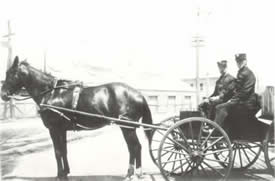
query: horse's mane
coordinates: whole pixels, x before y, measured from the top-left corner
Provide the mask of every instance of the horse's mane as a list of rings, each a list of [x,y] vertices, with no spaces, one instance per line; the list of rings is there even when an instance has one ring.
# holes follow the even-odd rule
[[[36,68],[32,66],[28,63],[26,59],[20,62],[20,64],[21,64],[31,68],[36,71],[42,74],[46,74],[44,75],[49,76],[53,78],[55,77],[50,73],[46,72],[43,72],[43,71]]]
[[[56,77],[51,74],[52,73],[45,72],[34,67],[29,64],[26,59],[24,60],[20,63],[20,64],[24,65],[30,68],[36,72],[38,72],[38,73],[47,77],[49,77],[53,79]],[[70,83],[74,82],[72,80],[64,79],[58,79],[60,83]]]

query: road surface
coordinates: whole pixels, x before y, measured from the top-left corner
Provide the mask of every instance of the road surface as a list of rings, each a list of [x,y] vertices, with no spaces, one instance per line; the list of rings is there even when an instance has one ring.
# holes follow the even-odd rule
[[[70,137],[77,137],[77,135],[82,135],[81,139],[77,139],[68,143],[68,157],[71,169],[71,172],[69,176],[69,181],[86,181],[90,180],[101,181],[119,181],[123,180],[128,168],[128,152],[127,147],[120,130],[117,126],[110,126],[94,131],[70,132]],[[17,153],[17,157],[5,155],[9,159],[13,160],[12,171],[2,176],[3,180],[20,181],[24,180],[39,181],[54,181],[56,174],[56,163],[54,153],[51,145],[42,149],[34,149],[30,152],[24,152],[24,154]],[[162,181],[163,179],[160,174],[159,169],[152,163],[148,150],[148,144],[142,129],[137,129],[138,136],[143,147],[142,151],[143,157],[143,169],[144,177],[138,180],[151,181]],[[263,155],[261,155],[260,160],[248,170],[243,172],[239,172],[233,171],[229,180],[275,180],[265,171],[265,165],[263,161]],[[181,180],[181,178],[175,178],[175,180]]]

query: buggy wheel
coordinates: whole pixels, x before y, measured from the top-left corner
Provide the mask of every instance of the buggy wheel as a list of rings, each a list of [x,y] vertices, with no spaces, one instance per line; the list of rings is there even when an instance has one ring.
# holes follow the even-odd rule
[[[266,134],[266,136],[264,142],[264,149],[265,161],[268,168],[270,172],[274,177],[275,175],[275,152],[274,135],[274,123],[272,123]]]
[[[179,121],[166,132],[160,144],[158,155],[159,166],[161,173],[166,180],[169,180],[169,176],[175,175],[179,175],[187,179],[195,178],[195,179],[204,179],[206,177],[212,180],[219,179],[226,179],[229,175],[232,165],[232,149],[230,140],[224,130],[214,122],[204,118],[198,117],[192,117]],[[228,159],[222,160],[215,159],[214,154],[218,153],[224,153]],[[218,145],[224,145],[223,149],[216,149]],[[225,168],[220,164],[221,162],[226,166]],[[167,146],[172,146],[174,147],[167,148]]]
[[[158,151],[161,140],[163,137],[166,131],[165,130],[155,129],[152,131],[152,135],[149,146],[149,152],[152,160],[157,167],[158,165]],[[159,125],[163,126],[168,128],[175,124],[178,120],[179,122],[179,116],[174,116],[167,118],[159,123]]]
[[[260,155],[262,150],[262,145],[261,147],[260,143],[253,142],[241,141],[235,140],[237,141],[233,141],[232,147],[233,151],[233,164],[232,168],[238,170],[244,170],[248,168],[254,164],[257,160]],[[214,155],[217,160],[222,160],[226,159],[225,155],[222,153],[216,153]],[[220,147],[215,149],[224,149],[224,146],[222,145],[217,145]],[[220,162],[220,163],[223,167],[227,167],[228,166],[222,163],[224,162]]]

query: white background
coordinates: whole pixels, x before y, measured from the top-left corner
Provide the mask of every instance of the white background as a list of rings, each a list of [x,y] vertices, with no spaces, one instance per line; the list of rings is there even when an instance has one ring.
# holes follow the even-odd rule
[[[84,1],[80,0],[70,1],[64,1],[48,0],[44,1],[34,0],[0,0],[0,36],[5,35],[7,31],[7,20],[11,21],[12,29],[17,34],[13,38],[14,56],[19,55],[20,59],[27,59],[34,66],[42,69],[44,52],[47,52],[48,66],[62,72],[67,76],[81,73],[81,68],[75,69],[75,64],[82,66],[89,65],[107,67],[121,73],[130,67],[138,72],[151,72],[178,78],[195,76],[195,50],[192,46],[192,37],[198,33],[205,37],[205,46],[201,49],[200,58],[201,76],[205,76],[207,72],[211,75],[218,75],[216,61],[223,59],[228,59],[230,72],[235,75],[237,70],[234,59],[234,53],[247,53],[249,65],[257,75],[262,85],[271,84],[274,79],[274,64],[275,58],[274,51],[275,33],[274,22],[275,12],[274,0],[179,0],[116,0]],[[0,77],[3,81],[6,65],[7,49],[1,45],[0,50]],[[199,7],[200,11],[200,18],[196,15]],[[6,41],[2,37],[0,41]]]

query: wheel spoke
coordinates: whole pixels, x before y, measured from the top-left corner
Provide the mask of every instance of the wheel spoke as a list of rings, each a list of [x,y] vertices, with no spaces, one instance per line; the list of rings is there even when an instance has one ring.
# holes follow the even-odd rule
[[[166,152],[162,154],[161,157],[164,156],[170,152],[166,151],[164,151]],[[158,157],[154,158],[157,160],[158,160]]]
[[[163,168],[167,165],[167,163],[173,162],[174,161],[170,161],[170,160],[174,153],[171,153],[171,154],[167,160],[169,160],[161,163],[164,163]]]
[[[198,141],[198,145],[200,145],[199,147],[201,148],[200,142],[201,144],[201,140],[202,128],[202,123],[200,121],[200,126],[198,138],[197,143]]]
[[[208,175],[206,171],[202,165],[201,163],[199,166],[200,167],[201,167],[203,172],[204,172],[205,175]]]
[[[160,144],[161,140],[158,140],[152,139],[152,142],[159,142]]]
[[[191,132],[192,144],[194,146],[194,138],[193,133],[192,122],[189,122],[190,132]],[[196,147],[194,147],[194,148],[195,148]]]
[[[253,157],[257,157],[258,154],[254,152],[250,153],[252,152],[247,153]],[[265,160],[261,158],[258,158],[259,161],[264,162],[265,162]],[[250,151],[251,151],[251,150],[250,149]],[[260,153],[259,152],[259,154],[260,154]]]
[[[183,173],[183,166],[189,163],[187,162],[186,161],[183,165],[182,163],[182,159],[181,162],[180,166],[177,167],[170,172],[173,173],[180,168],[181,168],[181,169]]]
[[[229,151],[229,149],[225,149],[221,150],[214,151],[207,153],[207,151],[204,155],[203,153],[204,156],[217,153],[217,154],[221,155],[220,154],[224,152]]]
[[[175,146],[168,146],[164,147],[164,149],[169,148],[173,148]],[[151,149],[151,151],[158,151],[160,149],[158,148],[154,148],[156,149]]]
[[[188,167],[187,167],[182,175],[183,176],[187,175],[189,173],[191,173],[189,172],[193,169],[192,168],[191,164],[193,163],[189,163]],[[191,170],[189,170],[188,172],[188,170],[190,167],[191,169]]]
[[[175,153],[174,161],[173,163],[172,170],[174,170],[176,161],[175,160],[177,160],[177,155],[179,154]]]
[[[159,132],[163,137],[164,135],[164,133],[163,133],[158,130],[156,131]],[[168,144],[172,145],[174,144],[167,142],[163,142],[166,144]]]
[[[214,128],[208,135],[202,144],[202,146],[205,145],[205,144],[208,140],[212,134],[215,130],[217,128]]]
[[[232,164],[234,168],[236,154],[236,148],[234,151],[233,160],[233,164]]]
[[[180,143],[175,140],[174,140],[170,138],[169,137],[169,136],[166,137],[172,142],[178,145],[184,150],[188,153],[189,153],[188,149]]]
[[[207,147],[203,150],[203,152],[207,150],[214,145],[219,141],[224,138],[223,136],[217,139],[213,142]]]
[[[181,168],[181,172],[183,172],[183,167],[182,160],[181,160],[180,161]],[[180,159],[181,159],[181,153],[179,156]],[[181,152],[181,151],[180,150],[180,152]],[[185,164],[186,164],[186,163],[185,162]]]
[[[162,150],[170,152],[177,154],[182,155],[189,157],[189,155],[176,151],[172,150],[168,150],[164,149]]]
[[[189,148],[191,148],[190,143],[189,145],[188,140],[181,129],[180,128],[176,129],[180,132],[179,133],[176,131],[174,131],[175,133],[180,134],[180,135],[184,140],[186,144],[188,147]]]
[[[238,148],[239,155],[240,165],[242,169],[243,166],[241,153],[240,144]]]
[[[246,158],[249,162],[250,164],[251,162],[251,161],[249,157],[246,152],[246,151],[243,147],[242,145],[241,148],[243,151]]]
[[[167,163],[165,164],[170,163],[184,160],[188,160],[188,158],[184,158],[172,160],[170,160],[171,158],[168,160],[170,161],[164,161],[161,163]],[[172,155],[172,154],[171,153],[171,155]]]
[[[260,146],[257,145],[253,146],[243,145],[244,148],[258,148]]]
[[[252,151],[251,147],[247,147],[248,149],[256,155],[258,154],[253,150]]]

